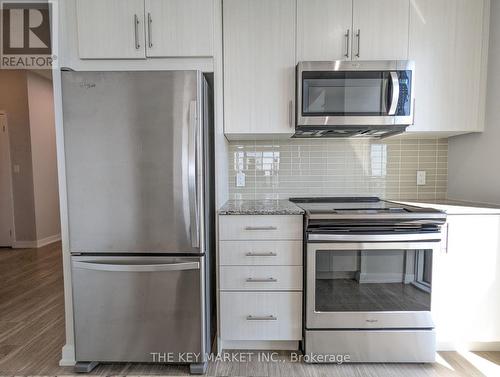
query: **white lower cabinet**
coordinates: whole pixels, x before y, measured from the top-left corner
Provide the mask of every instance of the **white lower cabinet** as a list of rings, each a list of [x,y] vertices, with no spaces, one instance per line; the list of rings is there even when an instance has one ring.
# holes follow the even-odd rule
[[[219,334],[222,349],[226,345],[233,346],[237,343],[237,349],[256,348],[298,347],[298,341],[302,339],[302,294],[303,280],[302,216],[256,215],[220,215],[219,220],[219,314],[220,323]]]
[[[220,316],[221,326],[221,337],[226,340],[300,340],[302,335],[302,292],[220,292],[220,298],[221,312]]]
[[[500,215],[491,214],[487,215],[448,215],[442,251],[437,251],[433,258],[432,297],[432,311],[436,327],[438,347],[445,350],[462,348],[471,349],[484,349],[486,344],[490,347],[500,342]]]

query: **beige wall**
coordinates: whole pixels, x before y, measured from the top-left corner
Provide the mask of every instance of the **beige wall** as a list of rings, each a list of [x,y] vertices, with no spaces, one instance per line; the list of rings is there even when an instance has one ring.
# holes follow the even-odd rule
[[[33,177],[31,153],[31,146],[29,122],[29,115],[27,89],[27,73],[24,71],[16,71],[0,70],[0,109],[6,112],[9,129],[11,160],[12,165],[19,165],[20,168],[19,173],[12,173],[13,185],[15,228],[16,241],[32,241],[36,239],[36,231],[34,207]]]
[[[60,232],[55,139],[54,108],[53,103],[52,84],[50,80],[33,73],[22,70],[13,71],[7,70],[0,70],[0,110],[6,111],[8,124],[12,167],[19,165],[19,173],[12,169],[15,225],[15,241],[20,245],[24,242],[32,242],[39,241],[52,236],[58,236]]]
[[[491,13],[489,51],[488,74],[486,105],[485,132],[481,134],[474,134],[455,137],[449,139],[449,190],[448,194],[449,198],[463,200],[496,204],[500,204],[500,175],[498,165],[500,158],[500,109],[498,102],[500,87],[500,1],[491,1]]]
[[[59,205],[57,171],[57,166],[53,93],[51,80],[34,73],[28,73],[27,77],[32,161],[33,169],[34,199],[36,227],[36,239],[41,240],[60,234]]]

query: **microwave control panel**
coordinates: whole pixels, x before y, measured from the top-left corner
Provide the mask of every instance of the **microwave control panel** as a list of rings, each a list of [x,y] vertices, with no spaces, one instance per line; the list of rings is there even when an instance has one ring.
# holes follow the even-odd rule
[[[409,116],[411,113],[411,81],[412,83],[411,77],[412,71],[398,71],[399,82],[399,86],[400,92],[396,114],[396,115],[401,116]]]

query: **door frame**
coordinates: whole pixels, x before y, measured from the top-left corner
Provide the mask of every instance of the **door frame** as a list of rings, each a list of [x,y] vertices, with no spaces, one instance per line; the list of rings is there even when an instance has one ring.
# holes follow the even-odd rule
[[[10,247],[14,247],[16,238],[15,225],[14,204],[14,200],[13,191],[14,193],[13,185],[12,168],[11,153],[10,144],[9,127],[8,116],[6,111],[0,109],[0,117],[4,117],[5,121],[5,131],[7,143],[7,164],[9,167],[9,174],[7,174],[7,178],[9,181],[10,195],[10,199],[11,207],[10,205],[11,212],[10,216],[11,220],[11,224],[10,245],[4,245]]]

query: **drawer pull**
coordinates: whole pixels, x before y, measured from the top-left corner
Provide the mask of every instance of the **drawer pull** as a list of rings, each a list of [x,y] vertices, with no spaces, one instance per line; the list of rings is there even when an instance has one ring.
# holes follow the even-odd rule
[[[246,256],[251,257],[268,257],[277,256],[277,254],[273,252],[263,253],[257,253],[250,252],[246,253]]]
[[[279,281],[275,278],[271,277],[270,278],[262,279],[248,278],[247,277],[246,282],[275,282]]]
[[[271,321],[277,320],[277,317],[273,315],[265,316],[256,316],[248,315],[246,319],[249,321],[264,321],[273,320]]]
[[[246,229],[244,230],[253,231],[260,231],[273,230],[277,230],[277,227],[273,226],[268,226],[256,227],[248,226],[244,228]]]

